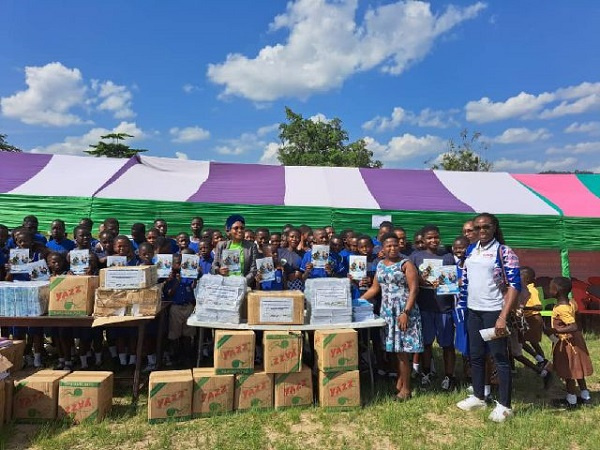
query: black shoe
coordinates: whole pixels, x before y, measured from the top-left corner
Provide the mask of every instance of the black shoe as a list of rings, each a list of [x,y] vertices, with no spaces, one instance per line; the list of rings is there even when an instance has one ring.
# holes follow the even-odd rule
[[[578,397],[578,404],[580,404],[582,406],[589,407],[587,406],[592,406],[592,400],[591,398],[587,399],[584,399],[580,397]]]
[[[552,372],[547,372],[545,376],[541,377],[543,378],[543,384],[544,390],[548,390],[552,379]]]
[[[570,410],[577,409],[579,405],[577,403],[573,404],[569,403],[566,399],[567,398],[562,398],[558,399],[553,399],[551,403],[553,407],[562,409],[566,409]]]

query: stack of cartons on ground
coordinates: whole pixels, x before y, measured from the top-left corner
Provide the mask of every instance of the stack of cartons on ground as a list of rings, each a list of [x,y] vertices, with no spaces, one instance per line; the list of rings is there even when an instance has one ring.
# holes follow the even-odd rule
[[[229,412],[233,410],[234,387],[234,374],[215,374],[214,368],[195,368],[193,371],[193,399],[192,403],[193,409],[193,417],[199,417],[224,413]]]
[[[162,297],[162,284],[157,284],[157,273],[156,266],[127,266],[125,267],[113,267],[101,269],[99,280],[100,287],[96,290],[95,296],[94,317],[123,316],[155,316],[160,309]]]
[[[26,378],[19,381],[14,381],[14,391],[12,397],[13,406],[12,417],[19,422],[36,422],[52,420],[57,418],[58,393],[60,380],[69,373],[65,371],[41,370]]]
[[[294,406],[304,406],[313,404],[313,393],[312,372],[310,368],[302,365],[303,335],[298,331],[265,331],[263,335],[264,368],[266,373],[272,373],[274,377],[274,404],[275,408]]]
[[[62,378],[59,383],[58,400],[58,418],[69,417],[73,422],[78,423],[85,421],[101,421],[112,407],[113,390],[114,380],[112,372],[92,371],[75,371]]]
[[[317,365],[319,372],[318,388],[319,392],[319,402],[322,407],[351,407],[360,406],[360,382],[358,366],[358,336],[356,330],[348,329],[333,329],[329,330],[316,330],[314,337],[314,345],[317,358]]]
[[[13,373],[22,369],[24,364],[24,354],[26,343],[22,340],[12,340],[10,345],[6,345],[0,349],[0,354],[9,360],[13,365],[8,370],[9,373]]]
[[[150,423],[157,423],[171,420],[176,421],[182,421],[189,420],[192,416],[193,378],[191,370],[171,370],[169,371],[155,371],[150,374],[149,383],[148,410],[148,419]]]

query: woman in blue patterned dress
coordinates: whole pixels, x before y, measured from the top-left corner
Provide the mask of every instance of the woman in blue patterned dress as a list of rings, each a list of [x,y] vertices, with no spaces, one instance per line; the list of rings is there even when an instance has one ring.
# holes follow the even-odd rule
[[[410,382],[411,367],[409,363],[409,353],[423,353],[423,346],[420,313],[416,302],[419,286],[417,269],[410,261],[401,255],[398,238],[395,234],[390,233],[383,236],[381,241],[384,258],[378,265],[372,286],[363,294],[362,299],[371,299],[381,290],[382,297],[381,316],[386,322],[383,339],[386,352],[397,354],[398,364],[397,398],[402,401],[411,397]]]

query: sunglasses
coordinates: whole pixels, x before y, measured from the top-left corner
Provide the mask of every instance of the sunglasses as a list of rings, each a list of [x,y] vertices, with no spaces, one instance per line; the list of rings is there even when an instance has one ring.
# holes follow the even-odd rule
[[[477,226],[477,225],[473,227],[475,231],[485,230],[489,230],[492,228],[492,224],[484,224],[480,226]]]

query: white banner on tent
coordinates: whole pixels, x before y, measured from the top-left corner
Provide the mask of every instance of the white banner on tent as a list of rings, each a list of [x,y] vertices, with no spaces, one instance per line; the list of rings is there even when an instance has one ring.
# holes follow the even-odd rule
[[[477,212],[489,212],[495,214],[559,215],[557,211],[507,173],[503,172],[464,172],[434,171],[435,174],[448,190],[460,200],[470,206]]]
[[[285,166],[285,179],[286,189],[284,202],[285,206],[312,206],[369,209],[379,209],[379,205],[370,192],[358,169],[353,168],[323,167]]]
[[[210,165],[209,161],[197,161],[141,156],[141,163],[130,168],[117,180],[98,193],[97,198],[114,198],[175,201],[185,201],[196,192],[199,188],[208,178]]]
[[[128,159],[86,157],[66,155],[53,155],[48,164],[29,180],[10,192],[12,194],[31,195],[66,196],[81,197],[90,197],[121,168],[127,163]]]

